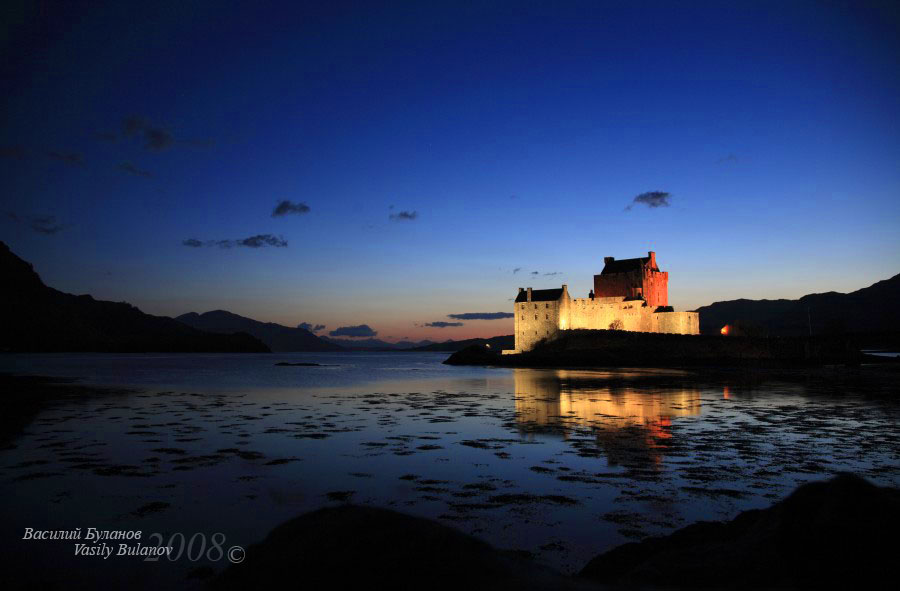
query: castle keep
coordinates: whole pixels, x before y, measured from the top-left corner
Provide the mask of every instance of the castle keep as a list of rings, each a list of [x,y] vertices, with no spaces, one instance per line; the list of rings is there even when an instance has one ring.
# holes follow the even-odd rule
[[[668,273],[660,271],[657,265],[655,253],[651,251],[647,257],[619,260],[606,256],[604,267],[600,274],[594,276],[594,288],[588,298],[570,298],[566,284],[557,289],[544,289],[520,288],[514,305],[515,321],[515,349],[502,351],[505,355],[530,351],[541,340],[553,340],[561,330],[580,329],[605,329],[680,334],[699,334],[699,314],[695,312],[675,312],[668,304]]]

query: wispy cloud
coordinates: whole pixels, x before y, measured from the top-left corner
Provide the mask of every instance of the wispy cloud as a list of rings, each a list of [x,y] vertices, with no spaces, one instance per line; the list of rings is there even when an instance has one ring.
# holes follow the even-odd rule
[[[325,329],[327,325],[321,324],[315,324],[305,322],[301,322],[298,326],[298,328],[304,329],[310,332],[315,333],[319,332]]]
[[[463,322],[454,322],[438,321],[434,321],[436,322],[425,323],[424,326],[429,327],[439,328],[454,327],[463,326]]]
[[[514,313],[500,312],[486,313],[478,312],[476,313],[447,314],[449,318],[460,320],[492,320],[510,318],[514,317]]]
[[[735,154],[731,153],[726,156],[718,159],[715,164],[738,163],[738,158]]]
[[[518,268],[514,268],[512,272],[513,274],[517,274],[520,270],[521,272],[521,267],[516,267]]]
[[[340,327],[329,332],[329,335],[333,337],[343,336],[350,337],[373,337],[377,335],[377,331],[373,330],[370,326],[366,324],[361,325]]]
[[[70,165],[81,166],[84,164],[84,158],[83,154],[76,152],[53,151],[47,151],[47,156],[52,159],[60,161]]]
[[[670,205],[671,193],[660,191],[651,191],[637,195],[625,209],[627,211],[631,210],[634,205],[645,205],[650,208],[668,207]]]
[[[153,124],[143,117],[137,116],[132,116],[124,119],[122,123],[122,134],[126,137],[142,137],[144,149],[155,151],[161,151],[170,147],[174,144],[175,140],[173,133],[169,130],[161,126]]]
[[[279,217],[291,214],[305,214],[310,211],[310,207],[304,203],[300,202],[294,203],[288,200],[282,200],[277,204],[272,213],[272,217]]]
[[[532,271],[530,274],[534,276],[538,275],[541,273],[538,271]]]
[[[0,146],[0,158],[5,158],[19,160],[24,160],[28,155],[28,151],[22,146]]]
[[[182,241],[182,245],[193,248],[206,247],[218,247],[224,249],[228,249],[236,247],[260,248],[269,247],[283,248],[288,246],[288,242],[283,237],[270,234],[259,234],[247,238],[231,240],[210,240],[202,241],[195,238],[186,239]]]
[[[405,221],[413,221],[417,219],[418,215],[417,211],[403,211],[398,211],[400,212],[390,214],[389,217],[390,220],[398,222]]]
[[[154,175],[150,171],[144,170],[137,167],[130,162],[122,162],[118,167],[119,169],[134,175],[149,178],[150,178]]]
[[[560,272],[547,272],[542,274],[544,275],[542,276],[555,276],[563,274]]]
[[[38,233],[46,235],[52,235],[57,233],[66,228],[67,226],[59,222],[55,215],[20,215],[13,212],[7,212],[6,216],[10,219],[16,222],[21,222],[25,224],[32,230]]]

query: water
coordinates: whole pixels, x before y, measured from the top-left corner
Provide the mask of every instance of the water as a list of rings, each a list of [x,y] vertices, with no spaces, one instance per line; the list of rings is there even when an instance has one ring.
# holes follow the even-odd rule
[[[900,485],[899,407],[891,392],[895,386],[849,379],[747,379],[726,374],[713,379],[678,370],[579,371],[449,367],[440,353],[325,353],[258,355],[19,355],[0,357],[0,371],[81,378],[81,383],[127,388],[132,391],[58,402],[40,413],[8,450],[0,452],[0,493],[3,499],[3,545],[21,560],[45,569],[71,569],[85,580],[104,580],[113,575],[134,586],[189,585],[183,577],[198,565],[225,566],[221,560],[141,562],[138,558],[75,559],[70,541],[19,541],[25,526],[40,529],[104,528],[138,530],[163,537],[223,534],[228,546],[253,544],[276,525],[302,512],[344,501],[386,507],[439,520],[503,548],[528,550],[539,560],[565,572],[577,572],[591,557],[622,543],[669,532],[700,519],[730,519],[743,509],[766,507],[801,483],[825,478],[839,471],[853,471],[879,484]],[[323,367],[274,367],[276,361],[320,363]]]

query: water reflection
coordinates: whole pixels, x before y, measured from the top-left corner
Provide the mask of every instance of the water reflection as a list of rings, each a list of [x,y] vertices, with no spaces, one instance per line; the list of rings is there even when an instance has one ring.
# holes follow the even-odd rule
[[[700,390],[693,388],[638,388],[624,384],[620,379],[610,380],[610,376],[592,371],[515,369],[514,373],[516,424],[522,434],[530,438],[542,435],[557,435],[571,442],[581,456],[606,456],[609,465],[633,468],[659,467],[666,451],[674,448],[672,421],[675,417],[697,416],[701,411]]]

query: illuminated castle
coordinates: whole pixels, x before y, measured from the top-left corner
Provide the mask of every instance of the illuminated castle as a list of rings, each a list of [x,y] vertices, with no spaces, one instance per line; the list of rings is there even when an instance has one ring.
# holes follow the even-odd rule
[[[514,305],[515,321],[515,349],[503,351],[504,355],[532,350],[538,342],[555,338],[561,330],[578,329],[604,329],[679,334],[699,334],[699,314],[695,312],[676,312],[669,306],[667,293],[668,273],[660,271],[657,265],[655,253],[651,251],[647,257],[619,260],[609,257],[604,258],[605,265],[600,274],[594,276],[594,288],[588,298],[571,299],[564,284],[561,288],[539,290],[520,288]]]

